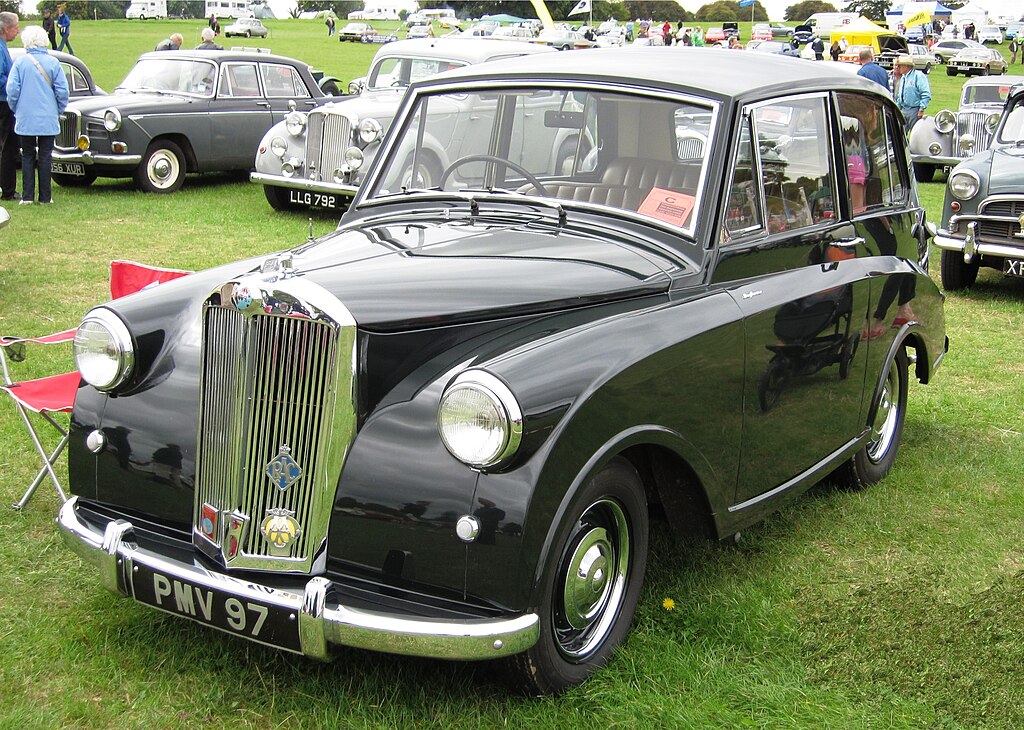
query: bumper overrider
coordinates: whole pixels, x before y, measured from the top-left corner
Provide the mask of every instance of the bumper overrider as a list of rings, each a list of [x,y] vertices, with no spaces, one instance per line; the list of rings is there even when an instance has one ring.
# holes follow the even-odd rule
[[[242,578],[209,569],[180,555],[164,554],[138,544],[132,523],[123,519],[109,521],[103,529],[80,515],[79,498],[74,496],[61,507],[57,520],[63,540],[73,552],[98,570],[102,584],[111,591],[163,611],[191,619],[253,641],[321,660],[328,660],[332,644],[407,655],[447,659],[480,660],[517,654],[531,647],[539,637],[538,615],[532,613],[497,619],[435,620],[348,607],[333,599],[333,583],[323,576],[311,576],[302,590],[290,590],[257,583],[250,577]]]
[[[1024,259],[1024,220],[1014,216],[967,215],[951,217],[949,224],[952,232],[948,229],[939,229],[933,240],[940,249],[963,252],[965,263],[969,263],[979,256],[988,256],[1009,259]],[[1021,229],[1004,242],[988,240],[980,240],[979,229],[983,223],[994,223],[1009,227],[1018,225]]]

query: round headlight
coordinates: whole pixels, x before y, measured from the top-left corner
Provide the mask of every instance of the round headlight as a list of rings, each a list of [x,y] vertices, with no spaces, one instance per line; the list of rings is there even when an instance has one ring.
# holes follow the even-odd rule
[[[108,391],[123,383],[132,374],[135,358],[131,335],[122,320],[109,310],[100,308],[89,312],[78,327],[73,346],[76,366],[85,381],[99,390]]]
[[[282,137],[274,137],[271,142],[270,149],[273,154],[283,159],[287,152],[288,146],[287,141]]]
[[[306,114],[299,112],[293,111],[286,115],[285,121],[286,131],[293,136],[298,136],[302,134],[305,129],[306,123]]]
[[[104,112],[103,123],[105,129],[112,132],[120,129],[122,122],[122,118],[118,109],[114,108],[110,108]]]
[[[988,116],[985,121],[985,126],[988,132],[994,132],[1000,121],[1001,117],[1001,113],[993,113]]]
[[[935,115],[934,120],[934,127],[941,133],[946,134],[952,132],[956,126],[956,117],[953,112],[946,110],[942,110]]]
[[[937,155],[941,153],[942,149],[941,144],[934,142],[929,145],[929,153],[932,155]]]
[[[363,163],[364,157],[362,152],[359,148],[351,147],[345,151],[345,161],[349,168],[353,170],[359,169]]]
[[[367,118],[360,123],[358,129],[360,140],[365,144],[370,144],[379,139],[382,133],[382,128],[379,122],[375,119],[371,118]]]
[[[455,458],[472,467],[483,468],[494,466],[508,460],[518,449],[522,435],[522,413],[517,401],[506,385],[494,376],[482,371],[466,371],[457,377],[442,396],[438,412],[438,430],[444,445]]]
[[[980,179],[976,173],[971,170],[958,170],[951,175],[948,182],[948,186],[952,195],[961,200],[968,200],[974,197],[980,191]]]
[[[343,168],[341,167],[335,169],[332,176],[334,184],[343,184],[346,182],[348,173],[350,171],[347,166]]]

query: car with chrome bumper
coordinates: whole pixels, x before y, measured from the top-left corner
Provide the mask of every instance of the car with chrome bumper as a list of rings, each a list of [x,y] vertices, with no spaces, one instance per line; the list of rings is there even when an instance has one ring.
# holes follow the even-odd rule
[[[999,50],[987,48],[965,48],[946,62],[946,73],[950,76],[955,76],[961,73],[965,75],[977,75],[984,76],[1005,74],[1009,65]]]
[[[413,82],[448,70],[486,61],[552,51],[548,48],[527,43],[496,40],[486,37],[456,36],[451,38],[402,40],[385,45],[376,53],[367,77],[353,81],[352,95],[323,105],[308,112],[296,111],[267,131],[257,149],[251,181],[263,186],[267,201],[277,210],[311,208],[338,211],[346,208],[360,185],[368,162],[373,158],[402,101],[406,88]],[[424,166],[425,184],[431,183],[441,171],[436,165]]]
[[[941,251],[941,276],[943,287],[949,291],[973,286],[981,267],[993,268],[1012,278],[1024,278],[1024,85],[1017,85],[1011,89],[990,147],[963,161],[952,170],[948,178],[940,228],[934,240]]]
[[[526,691],[558,693],[588,678],[626,638],[643,584],[652,518],[664,518],[682,536],[723,539],[760,520],[830,474],[855,488],[883,480],[897,457],[907,412],[909,378],[930,382],[947,351],[941,295],[923,267],[927,237],[896,106],[879,86],[844,71],[767,56],[724,54],[710,67],[703,49],[625,48],[520,57],[467,67],[415,82],[337,231],[276,254],[220,266],[94,308],[78,327],[74,355],[82,377],[68,435],[70,499],[59,512],[60,533],[107,588],[153,608],[280,649],[326,660],[336,645],[447,659],[496,659]],[[442,171],[426,186],[422,167],[438,162]]]
[[[952,168],[966,158],[988,149],[1000,120],[1009,91],[1014,85],[1024,83],[1024,76],[1003,76],[998,78],[978,77],[967,80],[962,87],[959,108],[956,112],[945,109],[927,117],[913,127],[909,135],[909,145],[916,178],[921,182],[931,181],[936,170]]]
[[[71,101],[62,115],[52,158],[53,179],[62,186],[88,186],[99,177],[132,177],[141,191],[168,194],[181,188],[187,172],[218,172],[251,169],[251,151],[268,129],[294,109],[309,110],[326,99],[306,64],[287,57],[247,51],[186,51],[145,53],[111,95]]]

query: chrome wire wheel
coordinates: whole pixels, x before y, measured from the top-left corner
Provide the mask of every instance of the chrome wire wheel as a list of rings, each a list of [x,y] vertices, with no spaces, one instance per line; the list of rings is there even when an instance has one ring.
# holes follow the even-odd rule
[[[628,521],[621,505],[613,499],[601,499],[586,509],[577,524],[575,533],[569,542],[560,568],[558,583],[561,589],[561,600],[554,603],[553,629],[559,651],[573,662],[583,660],[603,643],[619,614],[629,576],[629,555],[630,533]]]
[[[877,410],[872,426],[870,439],[867,445],[866,453],[871,462],[877,464],[889,453],[897,433],[900,413],[903,407],[901,400],[900,377],[895,358],[891,365],[880,395]]]

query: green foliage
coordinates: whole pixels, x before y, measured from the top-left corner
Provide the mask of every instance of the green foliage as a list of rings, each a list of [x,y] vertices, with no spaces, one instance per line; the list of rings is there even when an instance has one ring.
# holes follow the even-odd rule
[[[21,15],[20,0],[0,0],[0,12],[12,12]]]
[[[299,0],[297,4],[297,9],[299,12],[310,11],[321,11],[328,10],[333,11],[336,16],[343,19],[347,17],[349,13],[363,8],[363,3],[355,0]]]
[[[886,14],[891,4],[888,0],[852,0],[843,10],[850,12],[856,12],[878,23],[884,23],[886,18]]]
[[[701,6],[694,15],[694,20],[701,22],[750,22],[753,14],[753,21],[768,21],[768,16],[766,10],[760,2],[755,2],[752,14],[751,7],[740,7],[736,0],[718,0],[712,3]]]
[[[123,19],[130,2],[123,0],[64,0],[55,3],[55,7],[63,5],[65,13],[72,19]],[[73,26],[72,33],[74,34],[76,30]]]
[[[784,18],[788,21],[803,21],[813,14],[820,12],[837,12],[837,8],[831,3],[820,0],[805,0],[786,8]]]

